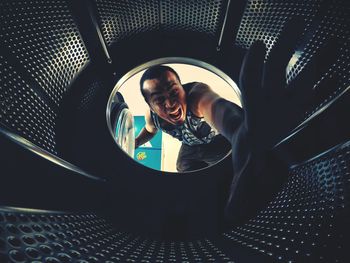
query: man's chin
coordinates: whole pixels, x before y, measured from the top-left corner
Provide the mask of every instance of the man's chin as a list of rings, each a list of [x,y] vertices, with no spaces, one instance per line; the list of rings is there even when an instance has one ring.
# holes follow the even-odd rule
[[[175,125],[179,126],[182,125],[185,121],[185,119],[180,119],[178,120],[174,120]]]

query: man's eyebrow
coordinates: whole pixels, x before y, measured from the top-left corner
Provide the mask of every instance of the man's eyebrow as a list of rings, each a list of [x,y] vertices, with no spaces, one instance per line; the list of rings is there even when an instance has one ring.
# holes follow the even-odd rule
[[[176,82],[172,80],[166,82],[167,88],[165,89],[169,90],[172,89],[173,85],[177,83]],[[158,95],[162,93],[161,91],[154,91],[156,92],[152,92],[150,95],[150,99],[151,98],[154,96]]]
[[[150,97],[155,96],[161,94],[161,92],[159,91],[157,91],[152,93],[151,92]]]

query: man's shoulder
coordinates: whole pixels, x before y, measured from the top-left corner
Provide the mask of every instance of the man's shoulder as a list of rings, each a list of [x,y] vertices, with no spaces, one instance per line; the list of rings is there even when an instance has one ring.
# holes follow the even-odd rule
[[[199,117],[203,117],[202,116],[198,111],[199,103],[203,97],[203,96],[206,92],[206,87],[208,87],[207,85],[201,82],[192,82],[187,84],[191,84],[191,88],[188,91],[188,101],[189,107],[192,113],[197,116]]]
[[[191,82],[184,85],[191,84],[188,87],[188,93],[189,95],[193,95],[197,96],[201,94],[206,92],[206,91],[210,90],[209,86],[207,84],[200,82]]]
[[[193,81],[195,82],[190,82],[183,84],[183,86],[188,85],[193,85],[198,83],[202,83],[201,82]]]
[[[205,90],[206,87],[208,87],[208,85],[204,83],[200,82],[191,82],[183,85],[183,86],[185,90],[188,95],[200,93]]]
[[[188,89],[190,90],[191,89],[199,83],[201,82],[189,82],[187,83],[186,83],[182,85],[185,90]]]

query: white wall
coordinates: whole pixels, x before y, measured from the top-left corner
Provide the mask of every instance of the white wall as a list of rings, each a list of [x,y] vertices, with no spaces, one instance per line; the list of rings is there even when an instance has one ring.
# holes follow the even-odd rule
[[[241,104],[237,95],[231,86],[230,86],[222,79],[215,74],[205,69],[190,65],[182,64],[166,64],[174,69],[179,74],[182,84],[195,81],[205,83],[211,87],[214,91],[224,98],[233,102],[239,105]],[[144,71],[143,70],[126,81],[119,90],[128,105],[130,110],[134,116],[140,116],[145,114],[145,111],[149,109],[140,92],[139,81]],[[162,170],[172,172],[176,172],[176,162],[179,149],[182,143],[163,132],[162,161]]]

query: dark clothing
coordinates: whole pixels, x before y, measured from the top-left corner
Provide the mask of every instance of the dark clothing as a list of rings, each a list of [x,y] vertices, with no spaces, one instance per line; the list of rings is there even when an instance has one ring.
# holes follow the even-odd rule
[[[151,116],[154,124],[156,128],[165,132],[181,141],[182,143],[190,146],[210,143],[214,136],[218,133],[202,118],[198,117],[190,111],[189,107],[187,107],[186,118],[185,122],[180,126],[171,125],[167,124],[167,128],[164,127],[164,121],[157,115],[151,111]],[[183,85],[186,95],[187,100],[190,91],[197,82],[192,82]]]
[[[221,134],[214,136],[211,142],[207,144],[196,145],[190,146],[183,143],[181,147],[178,156],[176,167],[179,172],[183,172],[196,170],[210,166],[216,163],[225,157],[231,149],[231,145]]]

